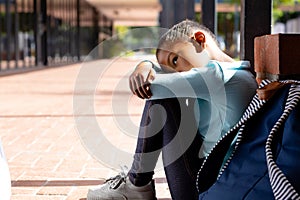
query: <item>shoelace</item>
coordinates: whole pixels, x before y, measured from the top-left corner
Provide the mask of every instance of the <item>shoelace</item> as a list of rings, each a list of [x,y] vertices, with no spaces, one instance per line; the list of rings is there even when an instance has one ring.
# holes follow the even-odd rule
[[[117,176],[113,177],[110,178],[105,181],[105,183],[107,183],[111,189],[116,189],[124,182],[126,182],[126,178],[128,173],[128,169],[127,166],[123,166],[123,168],[121,165],[121,171]]]

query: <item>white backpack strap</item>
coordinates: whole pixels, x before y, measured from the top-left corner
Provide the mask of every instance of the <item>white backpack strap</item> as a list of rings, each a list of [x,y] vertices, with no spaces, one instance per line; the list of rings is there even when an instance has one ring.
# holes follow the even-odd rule
[[[265,148],[266,150],[266,156],[269,176],[271,185],[274,195],[275,199],[282,200],[290,199],[293,200],[300,200],[300,196],[288,180],[284,174],[279,168],[275,162],[274,159],[271,147],[272,145],[273,139],[278,132],[278,130],[284,123],[288,117],[290,113],[296,106],[300,99],[300,86],[299,82],[295,82],[296,84],[292,84],[290,88],[284,111],[281,116],[275,124],[271,130],[267,140]]]

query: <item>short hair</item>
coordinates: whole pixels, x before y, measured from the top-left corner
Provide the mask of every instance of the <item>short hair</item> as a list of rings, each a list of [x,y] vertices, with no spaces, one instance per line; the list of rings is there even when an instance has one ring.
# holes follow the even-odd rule
[[[159,41],[157,49],[156,54],[157,55],[159,49],[162,49],[164,46],[168,48],[172,47],[176,42],[177,41],[190,41],[191,37],[195,30],[200,30],[209,35],[215,42],[219,47],[219,45],[215,35],[206,27],[194,21],[187,19],[175,25],[162,35]]]

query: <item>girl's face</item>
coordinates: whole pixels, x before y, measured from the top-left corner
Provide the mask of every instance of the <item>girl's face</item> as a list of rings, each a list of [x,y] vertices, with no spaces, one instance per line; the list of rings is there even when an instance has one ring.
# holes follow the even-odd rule
[[[162,69],[168,72],[176,71],[179,72],[188,71],[193,68],[204,67],[207,63],[209,61],[209,57],[206,51],[202,46],[195,44],[191,42],[178,42],[169,50],[164,50],[160,49],[157,55],[157,59],[159,64],[162,66]]]
[[[157,55],[157,59],[163,70],[167,72],[173,72],[178,71],[176,72],[188,71],[192,68],[193,68],[192,64],[185,59],[184,56],[181,55],[180,52],[165,50],[160,49]]]

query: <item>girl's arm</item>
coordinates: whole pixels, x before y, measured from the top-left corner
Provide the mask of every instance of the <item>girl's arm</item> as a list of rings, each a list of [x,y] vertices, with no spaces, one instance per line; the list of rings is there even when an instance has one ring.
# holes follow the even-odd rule
[[[218,66],[219,65],[215,65],[211,67],[198,68],[194,68],[191,70],[186,72],[182,72],[162,74],[156,74],[155,80],[151,83],[151,87],[152,95],[151,99],[160,99],[178,97],[184,97],[199,98],[207,100],[210,100],[212,95],[224,95],[224,87],[223,74],[221,70]]]

